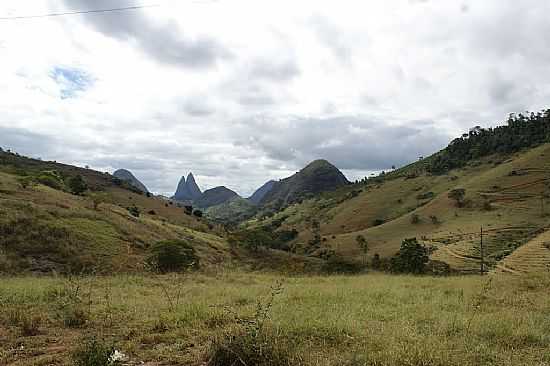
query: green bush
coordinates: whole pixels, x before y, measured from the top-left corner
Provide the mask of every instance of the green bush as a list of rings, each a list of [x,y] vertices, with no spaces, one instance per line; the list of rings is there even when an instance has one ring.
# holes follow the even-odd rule
[[[151,250],[151,254],[147,259],[147,264],[154,270],[163,273],[183,271],[189,269],[195,269],[199,267],[199,259],[193,247],[185,241],[179,240],[168,240],[159,242],[152,246]]]
[[[429,249],[419,243],[416,238],[411,238],[409,239],[405,239],[402,243],[399,253],[391,259],[391,271],[399,273],[407,273],[420,274],[426,272],[426,265],[429,260]]]
[[[69,188],[72,193],[76,195],[82,195],[88,188],[87,184],[86,183],[81,175],[77,175],[70,178],[69,177],[68,184]]]
[[[64,186],[62,180],[51,175],[45,174],[41,174],[37,179],[38,182],[44,185],[57,190],[62,190]]]

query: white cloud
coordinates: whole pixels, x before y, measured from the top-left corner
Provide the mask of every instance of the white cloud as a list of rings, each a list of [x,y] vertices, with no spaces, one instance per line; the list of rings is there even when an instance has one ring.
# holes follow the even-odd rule
[[[130,168],[153,191],[172,194],[180,177],[192,170],[203,189],[223,184],[246,196],[268,179],[288,176],[312,158],[328,158],[353,178],[412,160],[444,146],[448,140],[473,125],[489,125],[503,120],[508,112],[544,108],[550,96],[549,27],[546,19],[550,6],[546,0],[427,1],[405,0],[356,2],[320,0],[262,2],[247,0],[196,2],[160,0],[161,6],[135,11],[0,22],[0,146],[16,148],[23,153],[111,171],[117,168]],[[0,6],[1,16],[45,13],[53,11],[138,3],[130,0],[92,2],[76,0],[38,0],[31,2],[4,0]]]

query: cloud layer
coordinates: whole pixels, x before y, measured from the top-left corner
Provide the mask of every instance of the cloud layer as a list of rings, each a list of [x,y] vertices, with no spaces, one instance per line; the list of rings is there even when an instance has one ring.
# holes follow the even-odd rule
[[[546,16],[550,11],[550,3],[544,0],[508,0],[464,1],[407,0],[359,2],[322,0],[263,2],[248,0],[197,2],[164,1],[157,7],[128,11],[0,23],[0,146],[25,154],[113,172],[116,168],[128,168],[154,192],[172,194],[180,177],[192,171],[203,189],[223,184],[246,196],[269,179],[285,177],[315,158],[329,159],[353,179],[430,154],[473,125],[489,126],[505,120],[507,113],[545,108],[550,98],[550,26]],[[0,15],[40,14],[54,11],[99,9],[137,5],[136,1],[39,0],[24,4],[15,0],[6,0],[0,6]]]

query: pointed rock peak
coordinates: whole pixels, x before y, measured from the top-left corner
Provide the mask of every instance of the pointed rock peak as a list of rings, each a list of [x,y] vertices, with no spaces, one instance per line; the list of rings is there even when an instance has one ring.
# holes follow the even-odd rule
[[[187,178],[187,187],[192,199],[196,199],[200,197],[202,193],[194,178],[193,174],[190,172]]]
[[[185,176],[182,176],[180,179],[179,183],[177,184],[179,185],[177,186],[182,185],[186,184],[186,180]]]

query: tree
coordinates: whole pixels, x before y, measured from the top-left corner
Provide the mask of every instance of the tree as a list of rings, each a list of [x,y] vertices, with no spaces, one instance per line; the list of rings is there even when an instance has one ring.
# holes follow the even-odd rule
[[[365,265],[367,264],[367,256],[369,249],[368,243],[364,236],[362,235],[358,235],[356,238],[356,242],[357,242],[360,249],[363,254],[363,257]]]
[[[151,249],[151,255],[147,258],[146,262],[154,270],[162,273],[173,272],[180,272],[189,269],[195,269],[199,267],[199,259],[193,247],[188,243],[182,240],[167,240],[156,243]]]
[[[68,182],[68,185],[71,192],[76,195],[81,195],[89,188],[81,175],[78,175],[71,177]]]
[[[461,188],[451,190],[448,194],[448,197],[456,202],[456,206],[458,207],[462,207],[464,205],[465,189]]]
[[[403,240],[400,250],[397,255],[392,258],[391,263],[391,267],[392,271],[400,273],[408,273],[419,274],[424,273],[426,269],[426,265],[429,261],[428,250],[425,246],[419,243],[415,237]]]
[[[192,215],[193,211],[193,206],[189,205],[185,205],[187,206],[184,206],[185,214],[190,215]]]
[[[378,253],[375,253],[372,259],[371,263],[371,267],[374,269],[380,269],[381,265],[381,261],[380,256]]]

